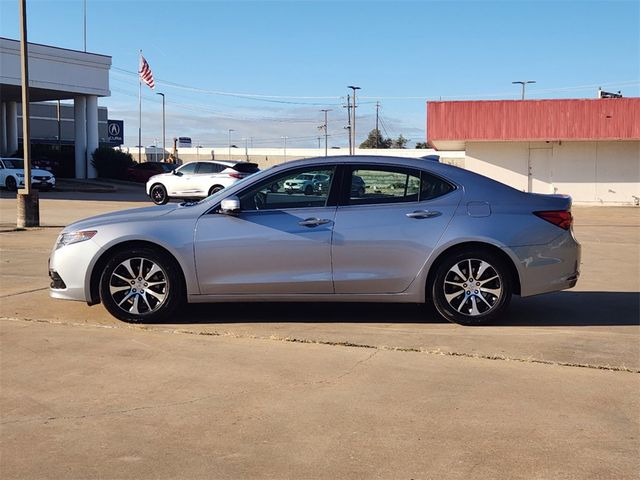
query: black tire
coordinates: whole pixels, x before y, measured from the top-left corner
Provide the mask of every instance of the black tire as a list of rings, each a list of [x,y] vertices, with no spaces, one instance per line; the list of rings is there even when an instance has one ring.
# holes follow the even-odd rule
[[[304,190],[304,194],[307,195],[312,195],[313,193],[313,187],[311,185],[307,185]]]
[[[172,257],[161,251],[145,247],[123,249],[113,254],[105,266],[100,279],[100,298],[107,311],[120,320],[127,322],[157,322],[167,319],[184,301],[184,289],[178,265]]]
[[[210,188],[208,194],[209,196],[214,194],[223,189],[224,187],[220,185],[215,185]]]
[[[163,205],[169,202],[169,198],[166,189],[162,184],[154,184],[150,190],[150,197],[153,202],[158,205]]]
[[[8,178],[7,176],[5,183],[7,190],[12,191],[16,191],[17,189],[17,182],[15,178],[11,176],[9,176]]]
[[[438,312],[448,321],[464,325],[484,325],[492,322],[502,315],[509,304],[512,295],[513,285],[510,270],[504,260],[499,256],[487,250],[480,250],[468,249],[451,254],[438,264],[431,290],[431,297],[434,305]],[[478,273],[480,278],[475,278]]]

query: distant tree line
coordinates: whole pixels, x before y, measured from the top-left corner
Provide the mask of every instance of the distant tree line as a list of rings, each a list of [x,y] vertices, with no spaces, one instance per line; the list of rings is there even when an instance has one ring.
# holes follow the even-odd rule
[[[360,144],[359,148],[366,149],[376,149],[374,148],[383,149],[405,149],[408,141],[401,133],[396,139],[386,138],[383,137],[378,129],[374,129],[369,132],[367,139]],[[414,148],[419,149],[426,149],[428,147],[426,142],[417,142]]]

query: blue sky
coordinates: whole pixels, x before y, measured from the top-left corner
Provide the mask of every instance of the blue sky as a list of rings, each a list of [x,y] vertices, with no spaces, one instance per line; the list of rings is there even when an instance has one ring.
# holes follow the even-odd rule
[[[285,135],[291,148],[317,146],[323,108],[329,108],[330,145],[346,146],[346,112],[343,107],[348,85],[360,85],[357,115],[358,143],[375,126],[375,102],[379,101],[385,136],[395,137],[402,134],[413,142],[425,140],[426,100],[519,99],[520,87],[510,83],[515,80],[534,80],[538,83],[527,86],[527,98],[594,98],[598,86],[630,96],[640,96],[640,1],[412,1],[205,1],[123,1],[87,0],[87,50],[112,56],[111,97],[98,100],[109,109],[109,118],[124,119],[127,145],[137,144],[138,49],[142,49],[156,80],[156,91],[167,94],[167,137],[190,136],[199,144],[215,146],[227,145],[228,129],[233,129],[232,142],[242,146],[242,138],[253,138],[254,147],[281,146]],[[83,0],[28,0],[29,41],[83,50]],[[143,144],[151,144],[161,136],[161,100],[143,85]],[[18,0],[0,0],[0,36],[19,39]]]

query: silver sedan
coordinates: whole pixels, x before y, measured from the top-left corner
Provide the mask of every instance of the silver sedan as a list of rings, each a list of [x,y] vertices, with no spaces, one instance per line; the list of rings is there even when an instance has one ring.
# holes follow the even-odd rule
[[[433,303],[445,320],[470,325],[489,323],[505,312],[512,295],[530,296],[574,287],[579,274],[580,248],[572,233],[571,197],[523,193],[475,173],[447,165],[416,159],[366,156],[346,156],[301,160],[280,165],[249,177],[200,201],[127,210],[82,220],[66,227],[58,238],[50,257],[51,297],[102,304],[115,317],[128,322],[169,320],[183,302],[309,301],[390,302]],[[304,175],[327,175],[329,188],[309,194],[284,192],[272,187]],[[353,188],[355,178],[363,188]]]

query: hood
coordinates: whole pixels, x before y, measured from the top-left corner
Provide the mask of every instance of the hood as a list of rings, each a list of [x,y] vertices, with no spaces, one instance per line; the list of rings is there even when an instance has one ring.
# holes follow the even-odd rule
[[[33,168],[32,167],[31,172],[32,177],[35,176],[49,176],[53,177],[55,175],[49,171],[43,169]]]
[[[156,174],[154,175],[149,178],[148,182],[150,182],[155,179],[156,180],[160,178],[164,178],[173,176],[175,174],[171,172],[166,172],[168,173],[164,173]]]
[[[112,212],[80,220],[69,225],[62,231],[65,232],[94,229],[108,224],[127,222],[136,222],[162,216],[167,214],[181,207],[179,204],[167,204],[167,205],[138,208]]]

